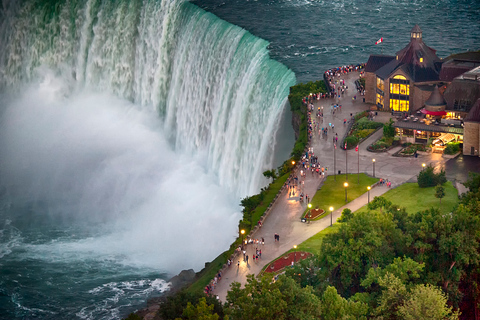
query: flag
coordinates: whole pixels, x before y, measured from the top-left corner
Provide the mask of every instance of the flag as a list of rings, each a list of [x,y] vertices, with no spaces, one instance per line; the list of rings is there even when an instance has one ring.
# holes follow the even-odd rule
[[[377,41],[375,43],[376,45],[383,42],[383,37],[382,37]]]
[[[355,150],[357,153],[359,148],[358,147],[358,144],[355,149]]]

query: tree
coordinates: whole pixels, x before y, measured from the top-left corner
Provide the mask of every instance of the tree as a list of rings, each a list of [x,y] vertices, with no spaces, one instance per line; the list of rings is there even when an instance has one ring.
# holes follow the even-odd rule
[[[435,197],[440,199],[440,203],[441,205],[441,200],[445,195],[445,191],[443,186],[441,185],[437,185],[435,188]]]
[[[432,187],[438,185],[443,185],[446,181],[445,172],[442,168],[439,173],[435,173],[434,171],[434,167],[432,165],[428,165],[421,171],[417,177],[417,181],[420,188]]]
[[[195,307],[191,302],[188,302],[187,307],[184,309],[183,314],[184,319],[191,320],[219,320],[219,315],[213,311],[214,309],[214,304],[208,305],[204,297],[199,300]],[[228,316],[226,316],[225,319],[228,320]],[[176,320],[181,320],[181,318],[177,318]]]
[[[395,128],[394,130],[393,123],[394,123],[392,119],[390,119],[388,123],[384,124],[383,129],[383,133],[384,137],[389,138],[390,138],[394,137],[395,133]]]
[[[469,179],[464,183],[465,187],[469,188],[470,191],[474,193],[476,193],[479,191],[480,187],[480,174],[472,172],[469,172]]]
[[[353,216],[353,214],[351,210],[347,208],[345,208],[342,212],[342,214],[339,220],[337,221],[342,222],[346,222],[350,220]]]
[[[274,169],[270,169],[272,170],[267,170],[263,172],[263,175],[267,178],[272,178],[272,180],[278,179],[277,178],[276,170]]]
[[[328,286],[323,294],[321,299],[322,303],[321,302],[322,315],[321,319],[326,320],[349,319],[366,319],[366,315],[368,310],[368,306],[364,303],[360,302],[356,302],[347,300],[339,295],[335,287]]]
[[[248,275],[246,284],[244,289],[241,289],[239,283],[235,282],[231,285],[231,289],[227,294],[227,301],[225,313],[231,315],[232,319],[245,320],[275,320],[290,319],[294,320],[309,319],[318,319],[320,316],[320,301],[314,293],[312,287],[301,288],[294,280],[283,275],[273,284],[270,278],[264,277],[259,281],[252,275]]]
[[[405,301],[398,309],[397,315],[402,319],[409,320],[425,319],[430,320],[443,320],[448,319],[453,320],[457,320],[460,314],[452,311],[452,307],[448,307],[447,302],[447,298],[439,288],[429,285],[419,284],[410,293]]]

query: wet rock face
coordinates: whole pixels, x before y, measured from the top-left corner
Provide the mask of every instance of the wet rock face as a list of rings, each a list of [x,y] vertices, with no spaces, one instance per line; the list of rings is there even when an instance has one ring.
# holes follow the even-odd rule
[[[193,269],[188,269],[190,270],[183,270],[177,275],[173,277],[169,280],[173,289],[176,290],[185,286],[191,283],[195,280],[196,274]]]
[[[292,115],[292,125],[294,130],[295,136],[295,140],[297,140],[299,135],[301,122],[301,118],[299,114],[295,112],[293,112]]]

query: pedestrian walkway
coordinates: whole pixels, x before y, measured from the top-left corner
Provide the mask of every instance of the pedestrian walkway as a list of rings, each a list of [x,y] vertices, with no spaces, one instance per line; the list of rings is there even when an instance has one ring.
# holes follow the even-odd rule
[[[295,197],[289,197],[288,188],[284,188],[281,195],[273,206],[271,212],[264,222],[262,227],[251,237],[259,239],[264,238],[266,244],[258,245],[247,244],[246,252],[250,257],[254,254],[257,245],[262,251],[262,258],[256,261],[243,262],[243,256],[239,256],[225,272],[213,292],[220,300],[225,301],[227,292],[230,288],[231,283],[235,281],[244,285],[248,274],[258,274],[265,265],[322,230],[330,226],[330,216],[308,224],[301,222],[301,216],[306,208],[307,202],[300,203]],[[338,147],[334,149],[333,135],[329,132],[327,137],[323,137],[317,133],[313,135],[310,145],[321,166],[329,167],[327,174],[332,175],[334,169],[352,174],[365,173],[373,176],[375,171],[375,177],[387,179],[392,182],[392,188],[416,177],[422,168],[422,162],[436,166],[444,166],[444,159],[438,154],[421,155],[417,158],[406,158],[392,157],[392,151],[385,153],[372,153],[367,151],[366,147],[382,135],[381,130],[360,145],[359,154],[354,150],[345,151]],[[323,124],[332,123],[337,134],[339,143],[345,134],[346,126],[343,122],[345,118],[350,119],[350,115],[368,109],[369,105],[361,102],[361,97],[355,89],[355,81],[359,76],[359,72],[353,72],[337,78],[343,79],[349,88],[340,99],[325,99],[315,102],[314,111],[323,106],[324,111]],[[368,203],[367,192],[361,196],[342,207],[335,210],[332,217],[334,224],[345,208],[355,211]],[[312,197],[317,190],[321,180],[317,175],[307,174],[304,187],[305,193]],[[385,186],[377,186],[370,191],[371,199],[384,193],[390,189]],[[379,113],[376,120],[387,122],[390,118],[389,113]],[[343,105],[334,114],[329,112],[332,103]],[[280,241],[274,241],[274,236],[277,232]],[[357,95],[357,100],[352,100],[353,95]],[[313,111],[311,117],[316,117]]]

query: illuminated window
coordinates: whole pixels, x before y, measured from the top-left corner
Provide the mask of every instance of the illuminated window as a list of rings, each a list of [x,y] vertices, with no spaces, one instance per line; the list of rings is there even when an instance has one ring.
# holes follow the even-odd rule
[[[384,80],[378,77],[377,78],[377,88],[381,90],[383,93],[384,89]]]
[[[407,80],[405,76],[401,75],[396,75],[392,78],[395,79]]]
[[[378,93],[377,92],[376,98],[376,102],[377,106],[379,106],[383,108],[384,104],[384,96]]]
[[[420,63],[424,62],[423,61],[423,57],[420,58]]]
[[[408,100],[390,99],[390,109],[394,111],[407,112],[409,111],[409,102]]]

